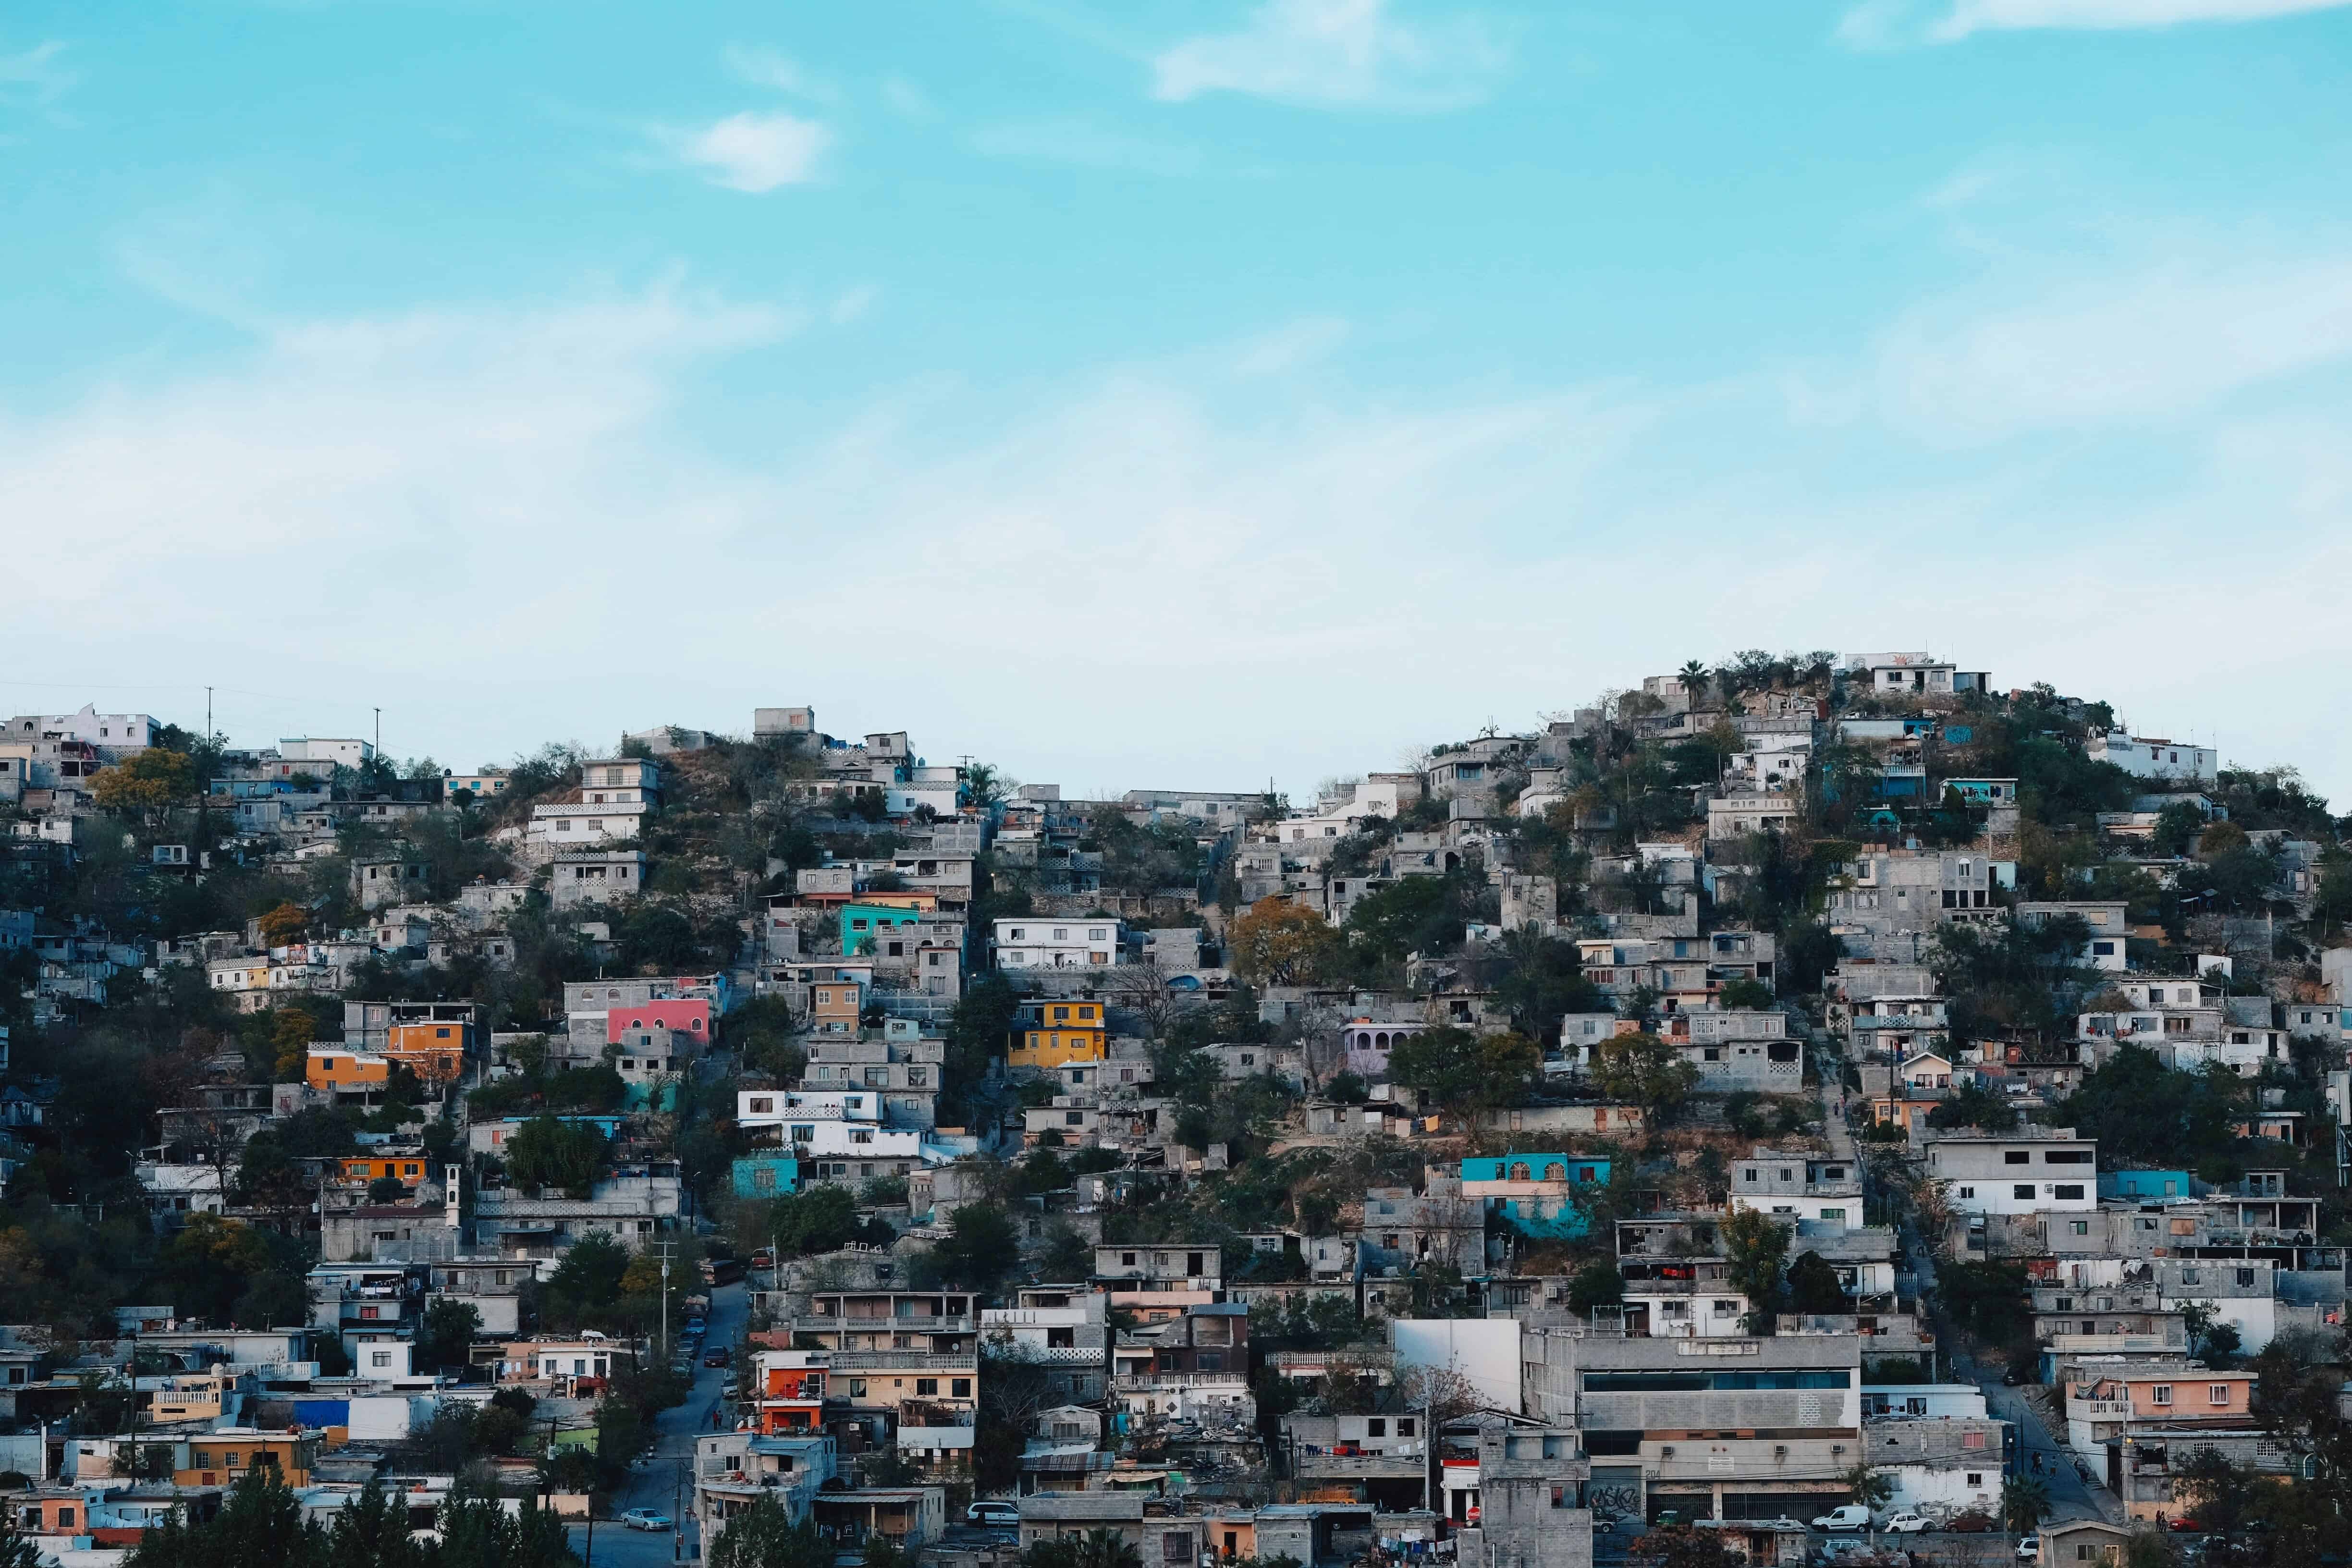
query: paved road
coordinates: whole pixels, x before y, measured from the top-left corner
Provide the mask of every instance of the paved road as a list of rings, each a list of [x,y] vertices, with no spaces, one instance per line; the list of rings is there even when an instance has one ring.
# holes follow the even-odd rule
[[[2017,1390],[2002,1385],[2000,1367],[1978,1365],[1972,1357],[1956,1351],[1949,1359],[1951,1378],[1973,1383],[1984,1393],[1990,1415],[2011,1422],[2018,1435],[2017,1470],[2030,1478],[2036,1474],[2032,1462],[2038,1455],[2051,1500],[2053,1520],[2097,1519],[2119,1524],[2125,1521],[2122,1504],[2104,1486],[2087,1485],[2075,1468],[2074,1457]],[[1902,1240],[1923,1297],[1934,1289],[1937,1278],[1935,1264],[1914,1227],[1906,1222],[1901,1228]],[[1941,1344],[1957,1345],[1961,1342],[1940,1313],[1934,1323]]]
[[[679,1521],[679,1533],[631,1531],[611,1520],[599,1520],[594,1530],[593,1558],[589,1556],[587,1529],[576,1525],[568,1531],[574,1550],[604,1568],[662,1568],[677,1560],[698,1560],[703,1547],[691,1522],[691,1475],[681,1464],[691,1459],[695,1436],[711,1431],[713,1415],[720,1412],[719,1391],[732,1372],[701,1367],[698,1363],[694,1388],[686,1402],[656,1417],[657,1441],[613,1502],[613,1513],[647,1507]],[[747,1300],[744,1286],[737,1284],[713,1289],[708,1346],[735,1348],[746,1326]]]

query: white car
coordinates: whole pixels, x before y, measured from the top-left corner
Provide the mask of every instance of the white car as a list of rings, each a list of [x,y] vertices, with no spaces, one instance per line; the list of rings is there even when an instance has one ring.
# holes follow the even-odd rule
[[[1857,1504],[1847,1504],[1833,1510],[1826,1515],[1814,1518],[1811,1522],[1813,1529],[1826,1532],[1852,1531],[1859,1531],[1870,1526],[1871,1515],[1868,1507]]]
[[[1920,1532],[1931,1528],[1929,1521],[1916,1511],[1904,1510],[1889,1516],[1881,1527],[1885,1531],[1899,1533]]]
[[[967,1522],[977,1525],[1018,1527],[1020,1517],[1018,1504],[1003,1500],[980,1500],[969,1505],[966,1511]]]
[[[2039,1535],[2028,1535],[2021,1538],[2016,1550],[2016,1554],[2020,1562],[2038,1562],[2040,1553]]]
[[[649,1531],[666,1531],[673,1529],[673,1521],[667,1516],[650,1509],[637,1509],[625,1511],[620,1517],[620,1521],[626,1529]]]

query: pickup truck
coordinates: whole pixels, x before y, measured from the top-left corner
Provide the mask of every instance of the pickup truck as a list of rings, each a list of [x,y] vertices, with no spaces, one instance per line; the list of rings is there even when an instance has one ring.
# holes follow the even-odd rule
[[[1857,1504],[1847,1504],[1835,1509],[1826,1515],[1816,1517],[1810,1522],[1814,1530],[1829,1532],[1865,1530],[1871,1523],[1871,1512],[1867,1507]]]

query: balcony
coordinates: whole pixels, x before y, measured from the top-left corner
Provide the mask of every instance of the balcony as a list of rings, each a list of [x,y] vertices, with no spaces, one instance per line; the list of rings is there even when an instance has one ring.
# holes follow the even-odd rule
[[[1395,1454],[1341,1454],[1327,1449],[1301,1450],[1295,1460],[1297,1479],[1328,1480],[1422,1479],[1427,1472],[1427,1460],[1423,1456]]]
[[[1113,1387],[1120,1392],[1139,1392],[1191,1387],[1247,1387],[1246,1373],[1237,1369],[1231,1372],[1120,1373],[1112,1380]]]
[[[941,1333],[965,1333],[976,1331],[976,1320],[969,1314],[947,1315],[906,1314],[888,1316],[862,1316],[814,1313],[798,1315],[793,1321],[795,1332],[877,1332],[899,1331]]]
[[[930,1352],[909,1351],[835,1351],[828,1352],[828,1365],[835,1373],[881,1371],[910,1371],[927,1373],[976,1375],[977,1355],[971,1352]]]

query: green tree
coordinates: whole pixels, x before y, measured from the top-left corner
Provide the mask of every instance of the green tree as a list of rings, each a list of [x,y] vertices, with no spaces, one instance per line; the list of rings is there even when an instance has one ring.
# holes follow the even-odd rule
[[[2004,1521],[2013,1532],[2031,1533],[2050,1512],[2050,1498],[2047,1484],[2038,1478],[2028,1476],[2011,1476],[2002,1485],[2001,1510]]]
[[[833,1568],[836,1544],[818,1533],[813,1522],[794,1525],[786,1508],[773,1498],[763,1496],[728,1521],[705,1554],[709,1568]]]
[[[1502,969],[1494,984],[1496,998],[1507,1010],[1515,1031],[1546,1047],[1557,1045],[1561,1019],[1565,1014],[1604,1010],[1599,991],[1582,973],[1580,952],[1572,942],[1529,929],[1506,932],[1497,949]]]
[[[1801,1254],[1788,1268],[1787,1280],[1791,1309],[1798,1313],[1825,1315],[1845,1313],[1853,1305],[1843,1289],[1834,1268],[1811,1249]]]
[[[416,1363],[419,1371],[467,1366],[472,1342],[482,1329],[478,1310],[469,1302],[445,1296],[436,1296],[427,1304],[416,1340]]]
[[[505,1163],[509,1178],[525,1188],[557,1187],[572,1197],[586,1197],[604,1162],[605,1141],[593,1124],[542,1115],[526,1121],[508,1141]]]
[[[1849,1468],[1842,1477],[1854,1502],[1875,1510],[1883,1508],[1894,1496],[1896,1489],[1895,1479],[1864,1462]]]
[[[1997,1132],[2012,1129],[2018,1120],[2016,1110],[1999,1094],[1971,1081],[1932,1108],[1927,1118],[1930,1128],[1972,1127]]]
[[[1732,1208],[1717,1227],[1728,1258],[1728,1278],[1748,1300],[1751,1323],[1767,1323],[1778,1308],[1782,1267],[1791,1234],[1790,1228],[1776,1222],[1755,1208]]]
[[[1522,1103],[1542,1072],[1542,1055],[1532,1040],[1513,1031],[1478,1035],[1453,1026],[1439,1026],[1406,1037],[1391,1049],[1388,1071],[1391,1082],[1416,1091],[1429,1103],[1457,1115],[1491,1108]]]
[[[1653,1126],[1668,1122],[1696,1088],[1700,1074],[1672,1044],[1647,1031],[1614,1037],[1595,1046],[1592,1076],[1596,1086],[1611,1098],[1639,1106]]]
[[[1769,1010],[1774,1004],[1774,994],[1770,986],[1751,978],[1740,977],[1724,983],[1718,994],[1718,1005],[1726,1010]]]
[[[1624,1298],[1622,1277],[1617,1268],[1604,1260],[1584,1264],[1570,1279],[1568,1293],[1568,1304],[1579,1314],[1589,1315],[1598,1306],[1622,1304]]]
[[[582,1236],[564,1252],[558,1266],[541,1290],[541,1312],[560,1326],[570,1328],[593,1321],[617,1303],[629,1258],[625,1247],[607,1233],[597,1229]]]
[[[306,1521],[303,1509],[274,1465],[252,1468],[233,1488],[217,1515],[210,1521],[193,1524],[176,1509],[163,1523],[148,1530],[126,1561],[126,1568],[247,1568],[265,1563],[274,1568],[316,1568],[324,1562],[326,1535],[316,1523]]]
[[[950,1235],[936,1245],[925,1259],[940,1283],[986,1294],[993,1291],[1019,1260],[1019,1237],[1013,1223],[1003,1209],[988,1204],[969,1204],[958,1208],[949,1223]]]

